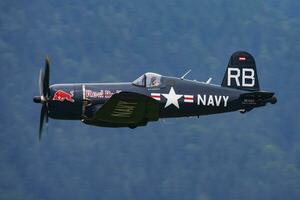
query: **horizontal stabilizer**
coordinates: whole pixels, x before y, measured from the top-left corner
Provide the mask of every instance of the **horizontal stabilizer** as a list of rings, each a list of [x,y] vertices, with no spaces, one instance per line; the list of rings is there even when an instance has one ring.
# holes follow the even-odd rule
[[[245,93],[240,96],[240,98],[242,105],[249,106],[263,106],[267,103],[270,103],[275,104],[277,101],[276,97],[275,97],[273,92],[256,91],[258,92]]]

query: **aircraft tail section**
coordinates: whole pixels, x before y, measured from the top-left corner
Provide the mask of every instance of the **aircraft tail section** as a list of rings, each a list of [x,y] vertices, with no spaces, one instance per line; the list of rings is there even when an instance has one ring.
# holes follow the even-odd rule
[[[277,102],[277,98],[275,97],[273,92],[261,91],[256,91],[252,92],[248,92],[241,95],[240,94],[240,99],[242,107],[241,112],[244,113],[249,111],[256,107],[264,106],[268,103],[274,104]]]
[[[250,91],[258,91],[260,90],[258,78],[257,74],[255,61],[253,57],[250,53],[242,51],[238,51],[234,53],[231,55],[221,86]]]

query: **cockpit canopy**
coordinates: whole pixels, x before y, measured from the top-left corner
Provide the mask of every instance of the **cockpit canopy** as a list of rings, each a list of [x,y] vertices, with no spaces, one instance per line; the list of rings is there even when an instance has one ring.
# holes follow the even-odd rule
[[[147,73],[146,73],[141,76],[134,81],[132,83],[137,86],[144,87],[160,87],[161,83],[161,75],[154,73],[149,72]]]

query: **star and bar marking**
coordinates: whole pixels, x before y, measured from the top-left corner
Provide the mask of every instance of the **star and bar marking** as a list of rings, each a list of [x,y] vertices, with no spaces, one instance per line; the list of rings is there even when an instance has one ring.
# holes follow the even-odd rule
[[[183,102],[188,103],[195,103],[194,99],[194,95],[190,95],[176,94],[176,93],[173,87],[171,87],[169,93],[167,94],[155,93],[151,93],[151,97],[156,100],[159,101],[161,100],[161,95],[167,99],[164,109],[172,105],[179,109],[180,107],[178,101],[179,99],[183,97]],[[221,107],[219,106],[227,107],[229,98],[229,96],[219,95],[211,95],[201,94],[203,95],[198,94],[197,96],[197,100],[196,104],[199,106],[206,106]]]
[[[162,94],[166,99],[167,97],[167,103],[166,101],[165,108],[166,108],[171,105],[173,105],[179,109],[179,107],[178,100],[184,95],[180,95],[176,94],[173,87],[172,86],[168,94]]]
[[[165,108],[170,107],[168,106],[173,105],[179,109],[179,105],[178,100],[182,97],[184,97],[184,102],[189,103],[194,103],[194,95],[188,95],[176,94],[176,93],[173,87],[171,87],[169,92],[168,94],[152,93],[151,92],[151,97],[156,100],[160,101],[161,99],[161,95],[165,97],[167,100],[166,105],[165,103]]]

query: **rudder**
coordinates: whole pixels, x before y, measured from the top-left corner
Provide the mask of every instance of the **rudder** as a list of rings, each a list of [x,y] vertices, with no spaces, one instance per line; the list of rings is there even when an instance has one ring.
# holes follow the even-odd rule
[[[229,61],[221,86],[250,91],[258,91],[260,90],[258,78],[257,74],[255,61],[253,57],[250,53],[242,51],[238,51],[234,53],[233,53]]]

